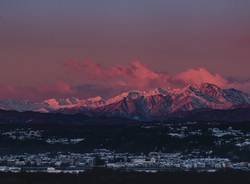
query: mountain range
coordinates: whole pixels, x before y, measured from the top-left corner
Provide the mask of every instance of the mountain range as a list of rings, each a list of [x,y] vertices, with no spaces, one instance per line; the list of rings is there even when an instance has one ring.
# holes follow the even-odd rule
[[[36,102],[12,100],[4,100],[0,101],[0,109],[7,111],[15,111],[22,112],[29,111],[47,113],[78,114],[82,114],[90,116],[120,117],[141,120],[166,119],[170,117],[177,117],[184,114],[187,115],[193,114],[190,112],[218,110],[230,110],[250,107],[250,95],[236,89],[223,89],[216,85],[209,83],[203,83],[199,85],[189,85],[181,89],[165,89],[159,88],[147,91],[137,91],[137,90],[125,92],[117,96],[108,99],[104,99],[99,96],[87,99],[81,99],[73,97],[62,99],[50,99],[40,102]]]

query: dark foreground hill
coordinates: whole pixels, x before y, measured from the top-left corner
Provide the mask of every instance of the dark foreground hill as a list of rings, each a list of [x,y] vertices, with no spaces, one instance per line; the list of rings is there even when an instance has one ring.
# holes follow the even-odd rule
[[[64,123],[68,124],[97,123],[107,123],[107,124],[115,122],[118,124],[121,123],[130,123],[134,121],[135,120],[131,120],[124,118],[118,118],[114,117],[110,118],[106,117],[92,117],[82,114],[71,114],[51,113],[43,113],[28,111],[30,112],[24,112],[10,111],[0,110],[0,123],[4,123],[23,124],[21,123],[30,124],[34,124],[32,123],[38,124],[45,123],[43,124],[53,123],[60,124],[60,123],[64,124]]]
[[[48,113],[31,112],[26,112],[8,111],[0,110],[0,123],[38,123],[36,124],[43,123],[72,123],[76,124],[81,123],[79,124],[86,123],[109,123],[113,124],[142,122],[144,120],[136,120],[127,118],[117,117],[97,116],[99,115],[93,116],[89,116],[81,113],[77,114]],[[225,110],[219,110],[203,109],[186,112],[181,112],[173,114],[170,114],[160,118],[156,118],[151,120],[146,120],[146,122],[178,122],[196,121],[199,122],[229,122],[233,123],[242,122],[250,122],[250,107],[240,108]]]

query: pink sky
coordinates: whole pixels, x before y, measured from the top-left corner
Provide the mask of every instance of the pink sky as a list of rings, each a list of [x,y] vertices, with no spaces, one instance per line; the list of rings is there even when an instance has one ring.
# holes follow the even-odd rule
[[[208,0],[210,1],[192,0],[112,0],[107,1],[87,0],[82,1],[54,0],[32,1],[0,0],[0,98],[17,98],[40,99],[56,96],[61,97],[72,95],[84,97],[99,95],[109,96],[125,90],[159,87],[178,86],[188,83],[212,82],[225,87],[236,87],[250,93],[250,71],[250,1]]]

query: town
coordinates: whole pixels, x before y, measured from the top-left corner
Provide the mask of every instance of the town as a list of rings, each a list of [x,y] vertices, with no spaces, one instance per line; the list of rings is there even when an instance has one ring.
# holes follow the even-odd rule
[[[169,171],[196,171],[213,172],[224,169],[233,169],[246,171],[250,171],[250,163],[246,162],[232,162],[226,158],[212,158],[208,157],[206,158],[196,157],[192,154],[188,155],[184,155],[180,153],[167,153],[151,152],[147,154],[143,154],[137,155],[129,153],[117,153],[104,149],[98,149],[91,153],[50,153],[28,154],[27,153],[16,155],[2,155],[0,158],[0,172],[12,172],[16,173],[21,172],[36,172],[59,173],[80,173],[95,167],[100,167],[125,170],[130,171],[146,172]]]
[[[95,124],[91,125],[75,125],[55,126],[50,124],[46,124],[42,126],[32,124],[21,127],[18,125],[2,125],[0,132],[0,145],[1,149],[0,158],[0,172],[34,172],[57,173],[81,173],[94,168],[106,168],[116,170],[145,172],[174,171],[180,171],[215,172],[221,170],[229,170],[250,171],[250,160],[249,156],[250,146],[250,127],[246,123],[243,129],[237,124],[210,124],[191,122],[183,124],[181,123],[143,124],[125,125],[117,126],[112,124],[103,126],[97,129]]]

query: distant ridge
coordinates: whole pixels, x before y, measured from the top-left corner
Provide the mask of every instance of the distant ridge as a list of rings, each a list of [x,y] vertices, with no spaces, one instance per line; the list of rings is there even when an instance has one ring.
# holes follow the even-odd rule
[[[208,119],[202,112],[206,111],[207,113],[211,115],[210,118],[218,116],[223,113],[232,111],[236,113],[236,109],[245,109],[237,112],[239,113],[248,110],[250,106],[250,98],[248,94],[236,89],[223,89],[216,85],[208,83],[204,83],[200,85],[189,85],[179,90],[158,88],[153,90],[145,91],[129,91],[106,100],[99,96],[97,97],[86,99],[79,99],[74,97],[63,99],[49,99],[42,102],[33,103],[28,101],[4,100],[0,101],[0,109],[8,111],[11,110],[22,112],[29,111],[47,113],[78,114],[82,114],[93,117],[98,117],[102,116],[109,117],[119,117],[140,120],[163,120],[181,116],[187,119],[192,119],[192,115],[201,119]],[[231,116],[229,113],[226,118]]]

